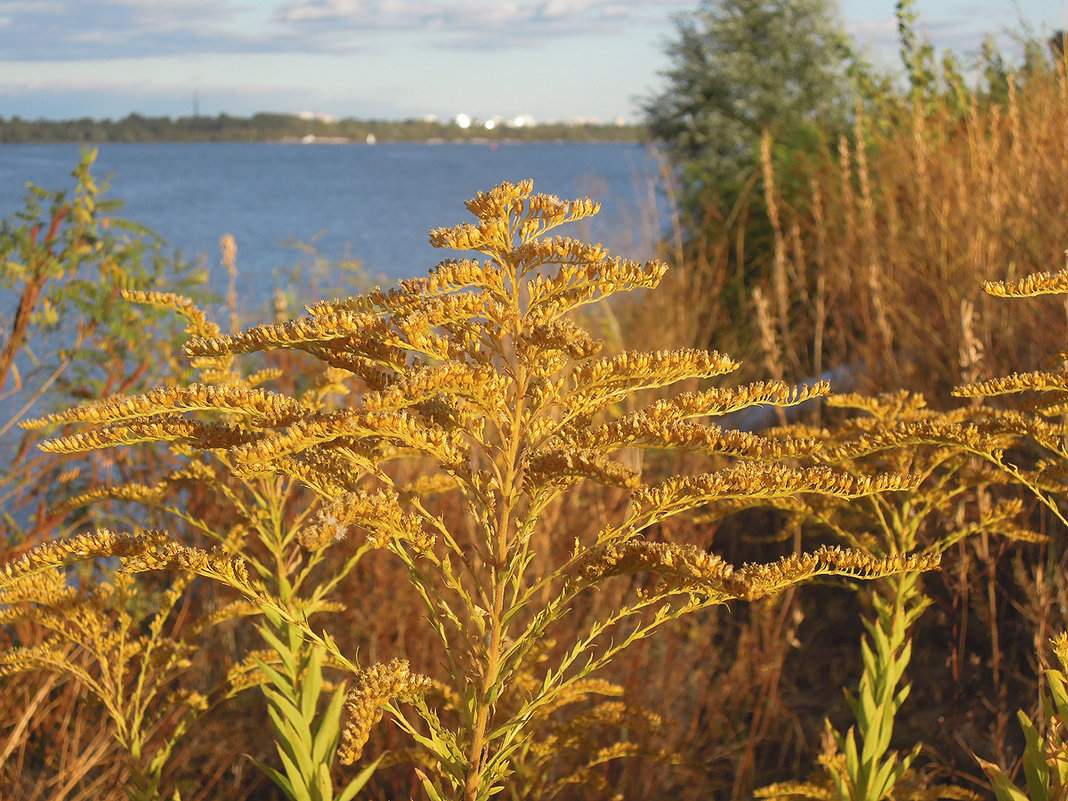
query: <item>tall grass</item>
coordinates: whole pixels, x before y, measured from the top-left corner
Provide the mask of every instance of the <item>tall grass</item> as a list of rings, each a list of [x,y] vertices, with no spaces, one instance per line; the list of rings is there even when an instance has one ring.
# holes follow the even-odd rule
[[[775,234],[768,280],[758,289],[772,300],[769,318],[787,375],[817,375],[830,368],[847,365],[856,371],[859,384],[882,391],[906,386],[945,406],[951,387],[975,374],[995,375],[1036,360],[1064,343],[1064,316],[1043,314],[1041,326],[1033,324],[1040,310],[1023,314],[993,302],[980,292],[981,280],[997,269],[1011,278],[1046,269],[1062,260],[1068,235],[1068,91],[1064,69],[1039,69],[1010,80],[1004,103],[967,91],[859,113],[853,137],[842,137],[810,181],[807,193],[789,205],[779,198],[766,148],[762,178]]]

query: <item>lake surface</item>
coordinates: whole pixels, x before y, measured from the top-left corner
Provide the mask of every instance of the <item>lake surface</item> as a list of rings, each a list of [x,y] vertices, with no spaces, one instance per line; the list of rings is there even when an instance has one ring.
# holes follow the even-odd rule
[[[648,259],[657,224],[651,220],[658,164],[655,154],[640,144],[581,143],[310,145],[252,143],[101,144],[93,173],[99,179],[111,174],[109,196],[125,202],[119,216],[148,226],[189,259],[201,258],[212,270],[212,286],[219,292],[227,285],[219,265],[219,237],[228,232],[237,239],[239,283],[244,307],[261,306],[276,283],[286,285],[293,268],[310,258],[285,242],[313,243],[318,254],[329,261],[360,260],[366,273],[382,283],[423,274],[441,260],[457,254],[429,247],[427,231],[473,219],[462,201],[505,180],[534,179],[536,191],[568,198],[588,195],[602,202],[602,213],[587,224],[561,229],[562,234],[604,242],[616,255]],[[70,173],[80,157],[76,145],[0,145],[0,217],[19,210],[27,181],[51,190],[73,186]]]
[[[102,144],[92,172],[99,180],[111,174],[109,196],[125,203],[117,215],[151,228],[189,260],[202,260],[210,269],[211,287],[225,298],[228,277],[219,265],[219,237],[228,232],[238,240],[238,291],[243,323],[264,320],[274,286],[284,289],[292,304],[335,294],[330,278],[310,284],[311,270],[293,271],[310,257],[282,243],[291,240],[313,242],[320,256],[330,261],[359,260],[370,279],[380,283],[422,275],[441,260],[458,254],[429,247],[428,230],[474,220],[462,202],[504,180],[534,179],[535,191],[569,198],[589,195],[603,204],[600,216],[559,230],[561,234],[604,243],[617,255],[638,259],[649,258],[657,234],[655,218],[658,159],[643,146],[631,144],[441,144],[303,145],[228,143]],[[71,189],[74,183],[70,174],[80,159],[77,145],[0,145],[0,218],[21,210],[28,181],[48,190]],[[0,287],[0,345],[6,336],[18,298],[15,292]],[[14,417],[25,399],[10,388],[0,398],[0,424]],[[0,436],[0,459],[7,459],[18,430]],[[32,369],[24,357],[18,363],[24,375]],[[225,321],[221,308],[213,309],[214,319]]]

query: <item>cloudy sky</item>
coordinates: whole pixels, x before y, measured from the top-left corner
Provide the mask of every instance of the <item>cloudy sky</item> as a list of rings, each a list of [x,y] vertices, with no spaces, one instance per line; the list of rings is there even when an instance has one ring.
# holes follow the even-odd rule
[[[482,118],[528,114],[542,121],[582,117],[635,120],[639,98],[658,90],[658,74],[668,66],[663,49],[673,30],[672,17],[699,4],[674,0],[0,0],[0,116],[30,118],[121,117],[131,112],[175,116],[190,115],[195,91],[201,114],[310,111],[346,117],[400,119],[433,114],[447,119],[461,112]],[[986,35],[996,35],[1007,48],[1023,22],[1039,35],[1068,27],[1068,0],[917,0],[922,26],[934,42],[962,53],[974,52]],[[875,53],[890,58],[895,41],[894,0],[841,0],[840,8],[848,30]]]

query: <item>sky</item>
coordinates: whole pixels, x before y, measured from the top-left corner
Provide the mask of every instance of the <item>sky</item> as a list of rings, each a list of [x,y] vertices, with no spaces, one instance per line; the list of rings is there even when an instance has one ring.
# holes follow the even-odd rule
[[[0,117],[20,116],[25,119],[120,118],[132,112],[153,116],[189,116],[196,107],[201,115],[308,112],[366,119],[452,118],[461,113],[480,119],[530,117],[539,122],[580,119],[638,121],[642,98],[653,97],[662,86],[661,74],[670,66],[664,48],[673,35],[675,15],[694,10],[699,3],[673,0],[0,0]],[[920,28],[935,44],[963,55],[976,52],[985,37],[994,35],[1008,52],[1013,52],[1013,32],[1026,28],[1039,36],[1068,28],[1068,0],[916,0]],[[894,0],[840,0],[839,9],[847,31],[878,60],[891,64],[896,42]]]

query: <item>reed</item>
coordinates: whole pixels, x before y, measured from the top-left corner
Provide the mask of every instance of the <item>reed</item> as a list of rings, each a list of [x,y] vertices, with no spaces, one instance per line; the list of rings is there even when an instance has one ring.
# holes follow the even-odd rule
[[[894,98],[858,112],[853,133],[828,146],[804,193],[784,197],[777,186],[790,177],[775,174],[766,143],[761,177],[773,237],[764,249],[750,243],[749,294],[758,287],[767,303],[786,375],[799,379],[848,366],[854,388],[888,392],[904,388],[924,394],[937,409],[952,405],[951,389],[966,379],[956,357],[966,340],[965,323],[971,320],[971,342],[982,345],[987,375],[1010,372],[1015,364],[1034,362],[1058,343],[1060,326],[1038,328],[976,291],[992,265],[1007,265],[1012,278],[1040,271],[1058,259],[1068,238],[1066,131],[1068,101],[1063,66],[1008,75],[1004,99],[964,89],[926,94],[911,101]],[[750,340],[759,343],[766,330],[749,324]]]

